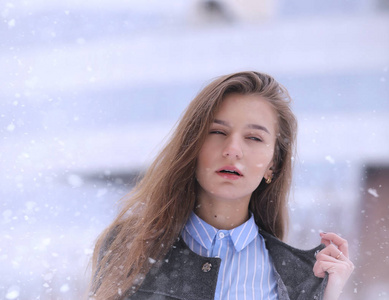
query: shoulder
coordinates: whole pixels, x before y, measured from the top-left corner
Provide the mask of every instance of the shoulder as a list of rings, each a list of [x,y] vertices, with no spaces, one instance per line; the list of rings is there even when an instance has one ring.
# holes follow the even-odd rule
[[[285,258],[290,260],[299,259],[304,260],[308,264],[314,264],[316,260],[315,256],[317,252],[323,249],[325,246],[321,244],[312,249],[306,250],[302,250],[291,246],[283,242],[274,236],[260,229],[259,232],[265,240],[266,246],[272,256],[278,256],[282,254],[282,256],[286,256]]]
[[[313,267],[316,261],[315,255],[326,246],[321,244],[314,248],[309,250],[302,250],[291,246],[281,241],[272,235],[260,229],[259,232],[263,237],[272,260],[276,271],[279,275],[288,292],[290,299],[297,299],[298,295],[306,294],[306,298],[300,298],[303,299],[322,299],[318,297],[323,294],[326,285],[327,279],[324,279],[316,277],[313,272]]]

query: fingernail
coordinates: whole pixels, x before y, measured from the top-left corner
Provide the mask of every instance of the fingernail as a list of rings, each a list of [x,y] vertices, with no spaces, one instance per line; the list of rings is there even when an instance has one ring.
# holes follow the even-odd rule
[[[320,235],[328,234],[327,233],[327,232],[321,232]]]

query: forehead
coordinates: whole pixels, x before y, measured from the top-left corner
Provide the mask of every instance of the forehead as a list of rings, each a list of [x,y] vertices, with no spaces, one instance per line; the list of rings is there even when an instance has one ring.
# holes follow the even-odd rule
[[[215,114],[215,119],[229,119],[224,121],[232,122],[232,125],[236,124],[249,123],[257,124],[269,127],[274,133],[277,126],[277,119],[275,110],[271,103],[265,98],[257,94],[249,94],[245,95],[233,93],[225,96]]]
[[[269,108],[273,109],[273,107],[269,100],[259,94],[254,93],[250,94],[228,93],[223,98],[219,107],[220,110],[221,106],[231,105],[235,105],[238,107],[243,107],[251,106],[251,107],[260,105],[261,106],[266,106]]]

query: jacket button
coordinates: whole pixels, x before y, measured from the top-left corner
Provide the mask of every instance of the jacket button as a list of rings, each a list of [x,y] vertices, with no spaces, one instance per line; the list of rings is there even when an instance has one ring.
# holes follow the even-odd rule
[[[203,272],[208,272],[210,271],[212,267],[211,263],[207,262],[203,264],[202,269]]]

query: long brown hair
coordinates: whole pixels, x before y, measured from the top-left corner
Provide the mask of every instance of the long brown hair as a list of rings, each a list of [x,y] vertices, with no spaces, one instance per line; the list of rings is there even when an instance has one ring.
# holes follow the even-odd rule
[[[95,246],[92,262],[92,271],[94,275],[91,284],[91,294],[96,299],[122,299],[130,293],[136,290],[154,263],[162,259],[179,236],[191,212],[195,208],[197,183],[195,179],[196,160],[217,110],[226,95],[230,93],[249,94],[257,94],[268,100],[275,110],[278,120],[277,137],[275,147],[273,169],[273,181],[270,185],[262,181],[252,195],[249,206],[259,227],[280,239],[284,237],[288,218],[286,204],[292,176],[292,159],[296,130],[296,120],[289,106],[290,98],[287,90],[269,75],[255,72],[241,72],[218,78],[204,88],[189,105],[164,149],[158,155],[141,180],[127,197],[119,214],[112,224],[101,234]]]

